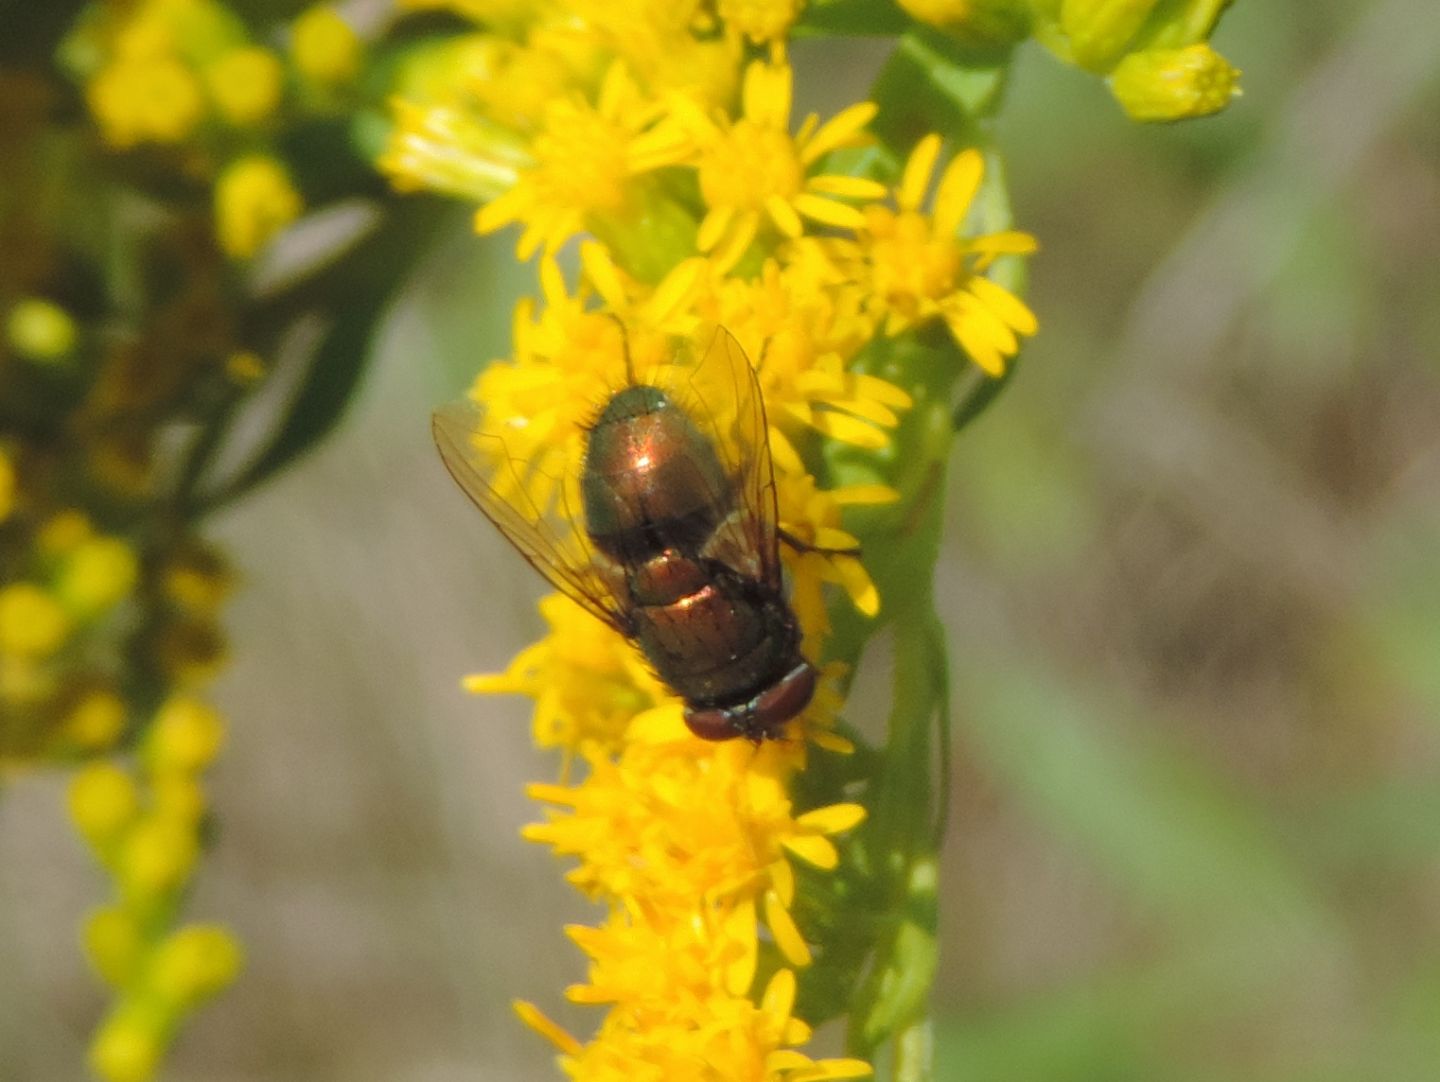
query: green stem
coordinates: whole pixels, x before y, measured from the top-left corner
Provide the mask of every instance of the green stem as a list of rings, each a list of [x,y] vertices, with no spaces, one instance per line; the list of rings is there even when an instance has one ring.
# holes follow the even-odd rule
[[[895,1042],[894,1076],[895,1082],[929,1082],[933,1077],[933,1027],[929,1018],[920,1018],[905,1027],[897,1036]]]

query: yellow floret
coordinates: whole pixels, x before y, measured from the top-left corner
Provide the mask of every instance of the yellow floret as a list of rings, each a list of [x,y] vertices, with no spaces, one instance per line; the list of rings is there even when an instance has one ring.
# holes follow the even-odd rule
[[[356,33],[331,5],[320,4],[310,8],[297,19],[292,28],[292,52],[296,66],[305,77],[319,84],[338,85],[351,81],[359,71],[362,46]]]
[[[281,63],[273,53],[263,47],[244,47],[226,53],[205,71],[210,93],[224,119],[237,126],[250,126],[260,123],[274,112],[281,99],[284,75]]]
[[[232,257],[244,259],[255,255],[273,236],[299,217],[304,205],[282,164],[272,157],[255,154],[232,163],[218,179],[215,190],[216,231],[221,248]]]
[[[49,656],[61,647],[70,630],[70,621],[60,603],[49,593],[33,583],[19,582],[0,588],[0,653],[36,658]]]

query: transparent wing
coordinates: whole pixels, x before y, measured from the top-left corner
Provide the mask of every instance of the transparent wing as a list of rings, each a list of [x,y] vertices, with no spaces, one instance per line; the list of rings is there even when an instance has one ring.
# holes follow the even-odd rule
[[[777,501],[764,404],[754,367],[733,335],[722,326],[691,342],[678,342],[670,361],[644,377],[662,388],[712,443],[734,490],[733,501],[724,494],[715,494],[717,503],[734,503],[740,512],[736,526],[740,535],[730,538],[731,557],[726,561],[738,570],[754,561],[756,577],[777,590],[781,587],[781,567],[778,548]]]
[[[576,468],[567,468],[562,453],[554,456],[559,461],[544,461],[512,453],[502,432],[487,424],[483,412],[470,400],[460,400],[441,407],[433,415],[432,430],[441,458],[458,485],[543,577],[598,618],[625,634],[629,626],[623,611],[593,564],[593,549],[584,531]]]

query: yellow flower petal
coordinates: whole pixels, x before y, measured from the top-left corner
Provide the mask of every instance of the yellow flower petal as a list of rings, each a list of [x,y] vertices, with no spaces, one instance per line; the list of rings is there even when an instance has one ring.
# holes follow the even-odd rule
[[[513,1000],[512,1009],[523,1022],[552,1043],[563,1053],[573,1056],[579,1055],[583,1050],[583,1046],[566,1031],[543,1014],[534,1004],[521,1000]]]
[[[793,971],[786,969],[780,969],[772,976],[763,994],[760,1006],[763,1013],[773,1020],[777,1025],[782,1025],[789,1020],[793,1007],[796,991],[796,980]]]
[[[833,411],[817,411],[812,422],[815,428],[822,433],[832,438],[864,448],[879,449],[888,445],[889,438],[884,431],[870,424],[841,413]]]
[[[967,148],[956,156],[945,169],[934,201],[934,229],[939,236],[952,236],[958,233],[981,182],[984,164],[981,154],[973,148]]]
[[[801,158],[808,166],[833,150],[852,143],[878,111],[878,106],[871,102],[860,102],[850,106],[826,122],[806,143]]]
[[[896,195],[896,203],[902,210],[911,211],[918,209],[925,197],[942,144],[939,134],[930,134],[921,139],[908,158]]]
[[[765,198],[765,209],[779,231],[784,235],[791,238],[798,237],[803,231],[803,225],[794,206],[779,196],[771,194]],[[795,199],[796,204],[804,198],[802,194]]]
[[[864,216],[857,208],[808,192],[803,192],[796,195],[792,201],[795,210],[806,217],[824,224],[853,230],[862,228],[864,224]],[[786,234],[794,237],[799,234]]]
[[[1032,311],[1018,298],[1003,287],[987,278],[976,277],[969,284],[969,289],[988,308],[1005,323],[1020,334],[1033,335],[1038,331],[1038,322]]]
[[[863,805],[855,803],[842,803],[828,806],[805,813],[796,820],[797,824],[825,834],[835,834],[850,830],[865,820],[867,812]]]
[[[766,925],[770,928],[777,947],[789,963],[798,966],[808,966],[812,960],[812,954],[787,910],[773,891],[768,891],[765,896]]]
[[[839,504],[847,506],[878,505],[896,502],[900,497],[900,493],[890,486],[876,483],[848,485],[830,491],[833,499]]]
[[[825,870],[833,869],[838,863],[838,853],[834,845],[826,838],[816,835],[801,835],[787,838],[782,841],[783,847],[813,866]]]
[[[828,174],[812,177],[808,180],[807,187],[816,193],[852,199],[869,200],[884,199],[887,188],[882,184],[867,178]]]
[[[607,248],[597,241],[588,240],[581,243],[579,251],[581,263],[586,278],[610,307],[617,310],[625,306],[625,290],[617,268]]]

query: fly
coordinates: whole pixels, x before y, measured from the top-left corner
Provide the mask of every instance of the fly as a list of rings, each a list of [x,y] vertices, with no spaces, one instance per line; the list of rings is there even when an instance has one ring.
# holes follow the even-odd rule
[[[577,487],[567,478],[552,478],[507,453],[504,427],[468,400],[443,407],[434,414],[433,431],[442,459],[460,487],[547,580],[636,645],[659,677],[685,702],[684,721],[698,738],[715,741],[743,737],[757,743],[782,735],[784,725],[809,705],[818,675],[800,651],[800,628],[783,590],[775,487],[763,403],[753,368],[733,336],[721,328],[696,363],[683,357],[612,392],[587,429]],[[538,488],[555,494],[543,508],[529,494]]]

